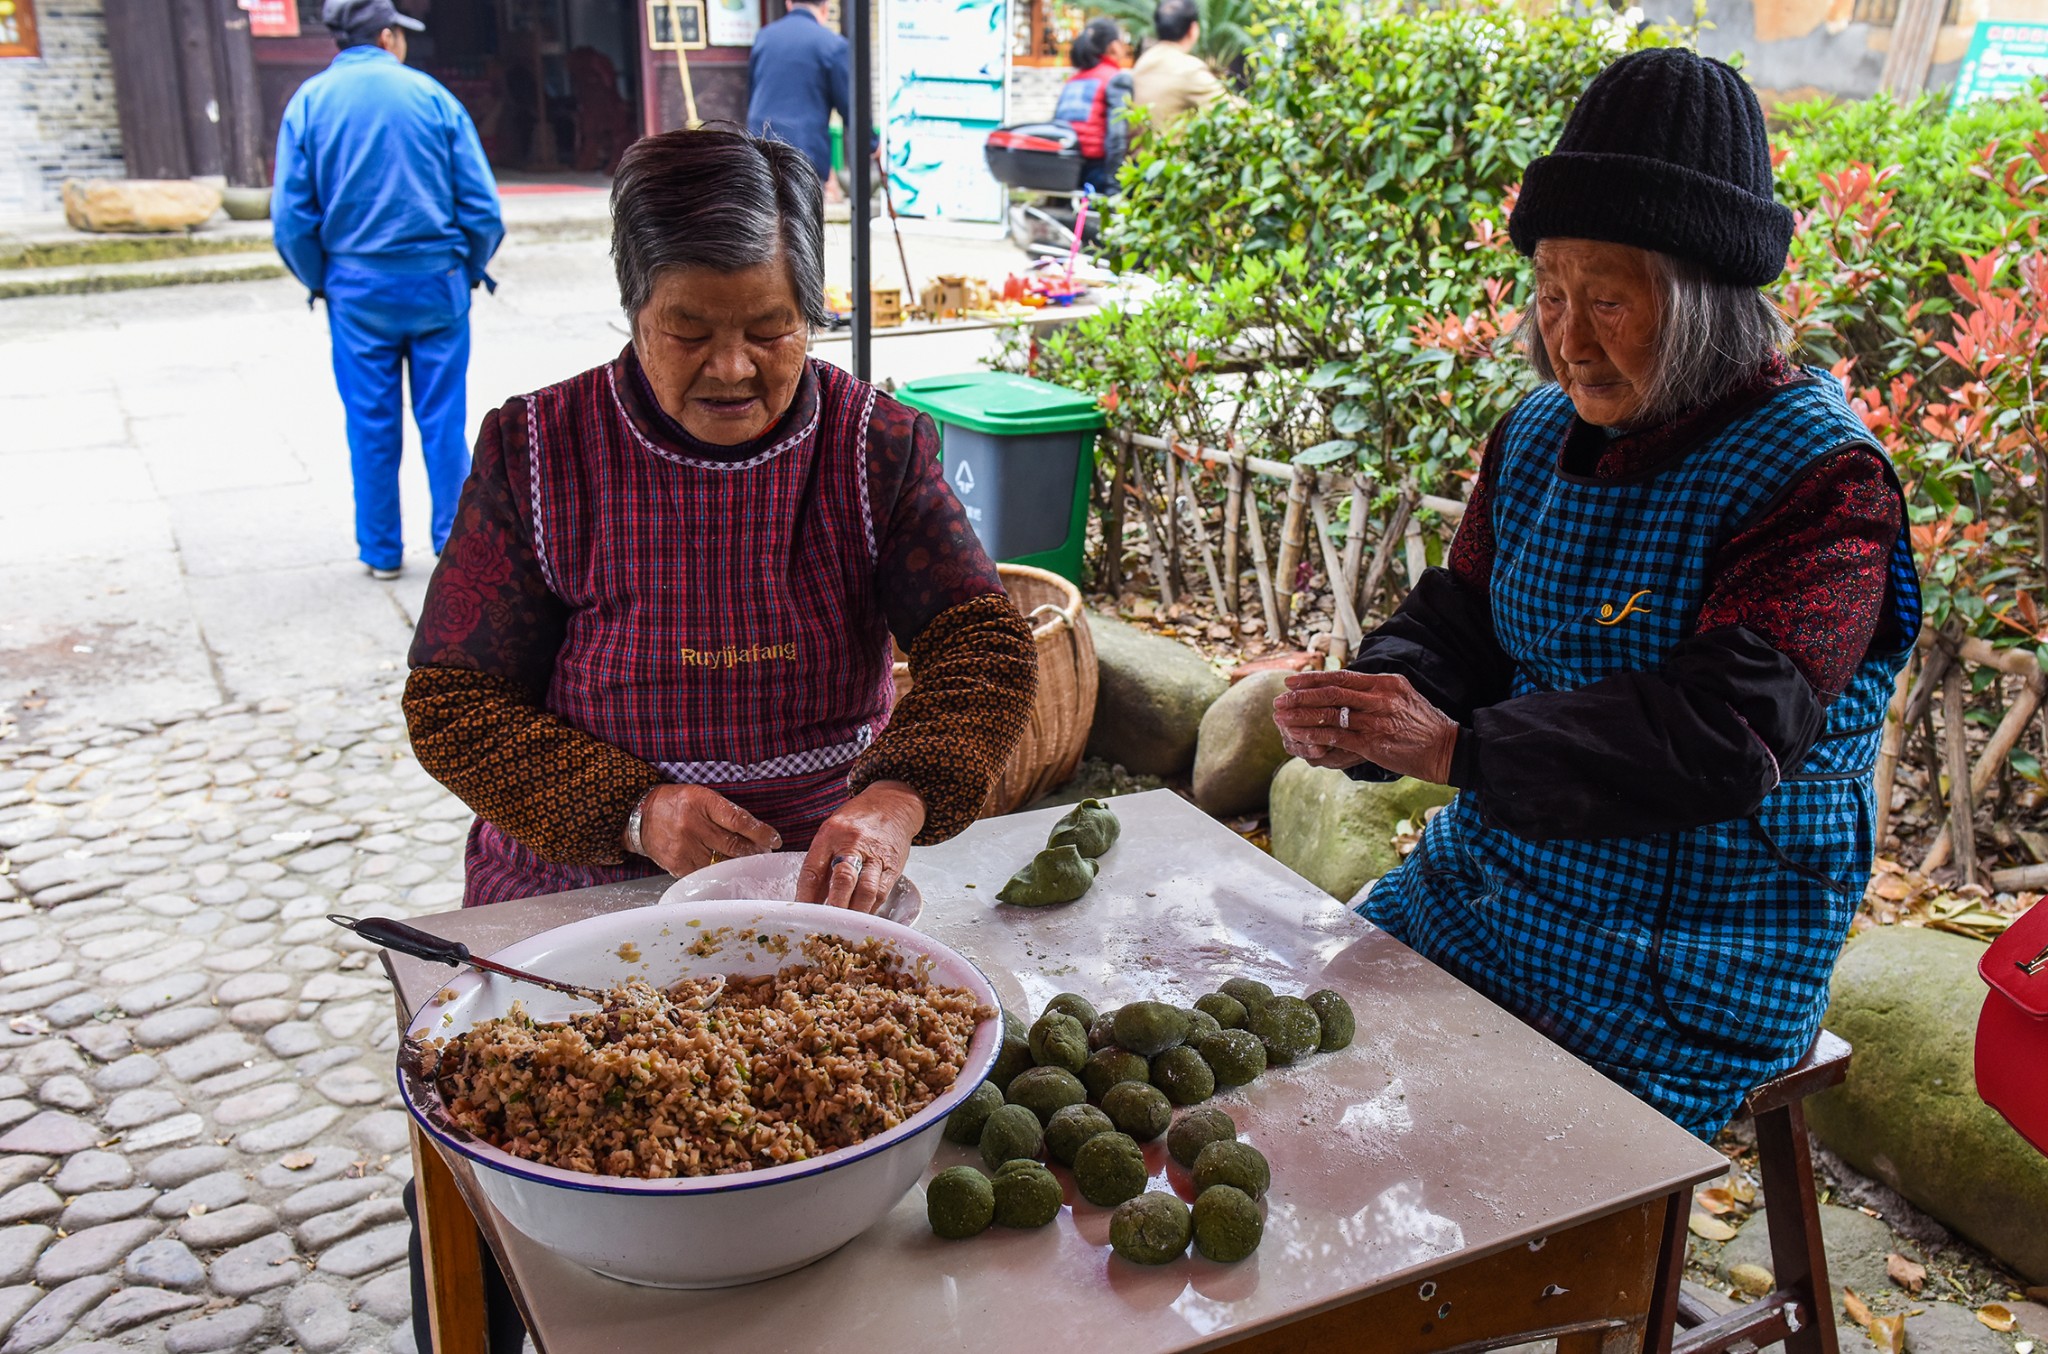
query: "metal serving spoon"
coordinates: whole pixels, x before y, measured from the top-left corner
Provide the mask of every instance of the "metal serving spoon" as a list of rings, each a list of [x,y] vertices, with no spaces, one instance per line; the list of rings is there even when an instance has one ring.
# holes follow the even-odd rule
[[[617,1005],[609,992],[542,976],[472,954],[466,944],[434,935],[396,919],[380,917],[354,918],[339,914],[328,914],[328,920],[384,948],[427,961],[454,966],[465,965],[578,998],[594,1001],[606,1009]],[[664,993],[677,1007],[707,1010],[713,1006],[725,987],[725,977],[717,974],[680,980]]]

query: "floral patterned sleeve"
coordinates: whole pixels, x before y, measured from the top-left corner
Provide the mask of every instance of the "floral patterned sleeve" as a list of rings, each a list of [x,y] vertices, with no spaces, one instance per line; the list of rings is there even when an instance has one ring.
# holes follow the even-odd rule
[[[515,400],[485,417],[454,525],[430,585],[410,655],[413,670],[403,699],[413,746],[421,765],[477,813],[553,864],[604,864],[621,859],[620,831],[635,802],[661,778],[642,760],[567,724],[542,708],[570,610],[545,584],[522,507],[529,491],[523,402]]]

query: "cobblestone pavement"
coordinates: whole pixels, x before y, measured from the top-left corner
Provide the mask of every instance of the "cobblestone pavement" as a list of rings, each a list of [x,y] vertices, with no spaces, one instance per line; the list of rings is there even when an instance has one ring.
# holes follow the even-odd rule
[[[275,1348],[413,1351],[401,1188],[410,1172],[406,1122],[392,1079],[392,998],[372,948],[324,919],[329,911],[427,913],[457,906],[467,810],[421,772],[404,739],[395,679],[367,686],[121,725],[0,736],[0,1354],[149,1348],[177,1354]]]

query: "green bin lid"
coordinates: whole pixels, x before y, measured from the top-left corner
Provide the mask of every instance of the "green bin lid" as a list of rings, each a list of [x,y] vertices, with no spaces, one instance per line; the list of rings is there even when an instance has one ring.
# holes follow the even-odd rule
[[[1102,429],[1105,420],[1094,397],[1029,377],[1001,372],[987,371],[909,381],[898,388],[894,396],[909,406],[930,414],[935,420],[985,434],[1019,436]]]

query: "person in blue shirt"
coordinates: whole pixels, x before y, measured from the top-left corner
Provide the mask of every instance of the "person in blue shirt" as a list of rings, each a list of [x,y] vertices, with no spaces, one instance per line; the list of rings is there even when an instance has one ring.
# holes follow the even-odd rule
[[[299,87],[283,114],[277,148],[272,212],[275,244],[289,269],[327,307],[335,378],[344,405],[354,484],[358,554],[372,577],[398,578],[403,561],[399,492],[403,407],[401,369],[409,370],[413,413],[421,438],[431,494],[431,542],[438,554],[449,533],[470,460],[465,432],[470,293],[479,283],[496,290],[485,269],[504,235],[495,183],[472,120],[454,96],[430,76],[405,66],[406,30],[422,31],[425,25],[396,11],[391,0],[328,0],[322,16],[341,49],[328,68]]]
[[[803,152],[823,181],[830,182],[832,165],[829,116],[837,110],[844,126],[851,127],[851,51],[847,39],[825,27],[826,4],[793,0],[786,15],[758,32],[749,57],[750,95],[747,121],[749,134],[781,141]]]

